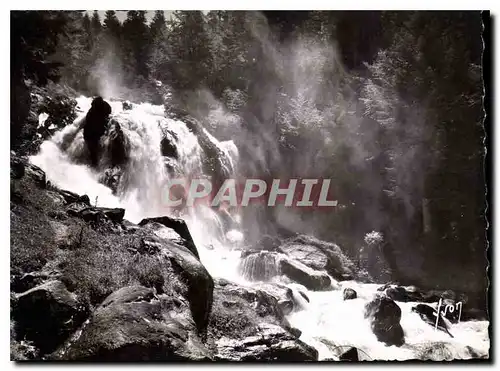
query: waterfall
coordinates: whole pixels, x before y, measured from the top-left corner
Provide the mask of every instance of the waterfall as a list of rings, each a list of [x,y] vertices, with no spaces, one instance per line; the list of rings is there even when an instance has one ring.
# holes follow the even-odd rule
[[[94,205],[112,207],[123,207],[126,211],[125,218],[133,222],[139,222],[142,218],[163,215],[176,215],[185,219],[198,249],[203,264],[214,277],[221,277],[246,285],[253,285],[252,281],[283,280],[292,290],[297,309],[288,315],[289,322],[302,331],[301,339],[317,348],[321,359],[338,357],[338,347],[354,346],[366,353],[372,359],[412,359],[427,351],[426,343],[446,342],[446,350],[458,357],[471,357],[473,352],[480,355],[487,355],[489,347],[488,321],[470,321],[451,325],[451,331],[455,337],[451,339],[441,331],[436,331],[410,310],[413,303],[398,303],[402,312],[401,323],[405,333],[406,344],[401,347],[387,346],[377,340],[363,314],[364,305],[375,295],[380,285],[359,283],[354,281],[338,282],[332,278],[332,290],[312,292],[279,276],[279,253],[264,251],[254,252],[241,258],[241,248],[245,241],[244,231],[236,226],[228,230],[219,214],[209,206],[202,205],[177,211],[165,205],[165,186],[172,177],[204,177],[204,150],[197,137],[183,121],[165,118],[163,107],[149,104],[133,104],[131,109],[124,109],[122,102],[110,102],[112,109],[112,120],[118,124],[128,141],[128,160],[113,170],[120,175],[114,190],[104,185],[101,180],[106,177],[112,166],[108,157],[103,156],[97,169],[91,168],[86,162],[87,154],[81,126],[92,100],[84,96],[77,98],[79,114],[73,124],[66,127],[42,144],[38,154],[29,159],[44,170],[49,181],[62,188],[81,194],[87,194]],[[220,142],[203,128],[204,136],[224,159],[220,159],[224,174],[235,175],[238,168],[238,150],[232,141]],[[175,156],[165,157],[161,150],[164,139],[177,150]],[[344,288],[354,288],[359,296],[353,300],[344,300],[342,294]],[[109,146],[107,139],[103,139],[103,147]],[[239,220],[237,213],[233,219]]]

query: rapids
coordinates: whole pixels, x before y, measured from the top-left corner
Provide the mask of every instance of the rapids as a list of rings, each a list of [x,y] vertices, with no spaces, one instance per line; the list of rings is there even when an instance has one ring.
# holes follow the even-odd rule
[[[49,181],[64,189],[89,196],[92,203],[98,206],[121,207],[126,210],[125,218],[133,222],[138,222],[145,217],[174,214],[185,219],[197,246],[203,264],[214,277],[226,278],[244,285],[253,285],[246,279],[258,265],[254,258],[248,258],[242,263],[238,247],[244,244],[244,232],[236,228],[224,233],[223,221],[211,208],[202,206],[178,212],[165,207],[162,201],[165,185],[171,175],[167,171],[160,147],[162,136],[167,136],[177,147],[178,159],[171,160],[179,176],[203,176],[202,156],[203,151],[196,137],[184,122],[165,118],[163,107],[149,104],[134,104],[132,110],[124,110],[120,101],[111,102],[113,118],[117,121],[130,141],[130,159],[122,169],[122,176],[116,193],[99,182],[107,165],[104,158],[96,171],[85,164],[86,150],[81,127],[82,121],[91,104],[91,99],[82,96],[77,99],[79,114],[76,120],[43,143],[38,154],[31,157],[30,161],[44,170]],[[264,268],[269,279],[288,284],[292,289],[301,309],[288,315],[290,323],[302,331],[301,339],[319,350],[319,359],[338,359],[340,349],[355,345],[365,355],[362,359],[379,360],[424,358],[429,355],[434,360],[485,356],[489,353],[488,321],[471,321],[452,324],[450,330],[455,335],[453,339],[423,322],[411,309],[412,303],[397,302],[402,311],[401,324],[405,333],[406,344],[401,347],[387,346],[377,340],[363,314],[363,306],[377,293],[378,284],[364,284],[353,281],[333,282],[336,289],[331,291],[315,292],[283,280],[277,275],[277,259],[266,259]],[[236,175],[238,167],[238,150],[232,141],[219,141],[204,129],[210,141],[219,148],[229,161],[228,173]],[[346,287],[356,289],[358,299],[344,301],[342,293]],[[296,291],[300,290],[308,295],[309,303]]]

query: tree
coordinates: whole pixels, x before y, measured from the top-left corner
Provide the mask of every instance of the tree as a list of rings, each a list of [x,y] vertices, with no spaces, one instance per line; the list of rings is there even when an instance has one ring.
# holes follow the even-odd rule
[[[171,47],[173,56],[169,62],[169,67],[172,72],[171,84],[174,88],[188,90],[195,89],[206,84],[210,71],[212,63],[209,47],[209,42],[205,27],[205,20],[202,11],[176,11],[173,15],[172,19],[169,23],[169,40]]]
[[[97,37],[100,33],[102,29],[102,26],[100,18],[98,11],[94,11],[91,20],[91,29],[93,37]]]
[[[120,38],[121,30],[121,24],[116,15],[116,12],[113,10],[109,10],[105,12],[104,27],[104,31],[117,40],[121,39]]]
[[[64,12],[50,11],[11,11],[11,47],[10,51],[11,79],[10,83],[11,93],[10,107],[11,111],[11,145],[14,149],[20,142],[22,135],[28,126],[27,121],[30,113],[31,99],[29,84],[46,85],[49,80],[56,81],[60,78],[59,71],[60,63],[48,61],[48,56],[55,52],[60,35],[64,30],[67,19]]]
[[[127,17],[123,24],[123,32],[122,30],[124,52],[126,60],[125,61],[129,74],[129,82],[134,81],[136,76],[148,77],[149,73],[148,67],[149,47],[151,43],[150,35],[145,16],[146,12],[144,11],[127,11]]]
[[[166,21],[164,13],[165,12],[161,10],[157,10],[151,22],[150,27],[151,36],[152,40],[154,40],[158,37],[164,37],[166,34]]]

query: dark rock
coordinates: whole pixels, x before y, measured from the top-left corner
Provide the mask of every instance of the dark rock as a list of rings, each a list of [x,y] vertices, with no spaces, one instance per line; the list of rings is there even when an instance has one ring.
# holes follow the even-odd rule
[[[123,101],[122,104],[123,111],[124,110],[132,110],[133,108],[133,104],[131,102],[127,101]]]
[[[401,309],[394,301],[384,296],[378,296],[365,305],[365,310],[364,317],[369,319],[372,331],[380,342],[382,342],[390,346],[393,345],[400,346],[404,344],[404,333],[400,324],[401,316]]]
[[[355,348],[353,347],[351,348],[342,354],[340,355],[339,360],[341,361],[345,361],[358,362],[359,360],[358,354],[358,350]]]
[[[83,195],[81,196],[80,196],[78,200],[75,202],[80,202],[82,203],[90,206],[90,200],[88,195]]]
[[[269,361],[280,361],[284,362],[291,361],[317,361],[318,355],[317,350],[299,340],[297,340],[295,336],[276,325],[268,324],[259,324],[255,335],[249,336],[243,339],[235,339],[223,337],[216,342],[217,350],[216,360],[221,361],[258,361],[262,362]]]
[[[217,186],[222,184],[224,180],[230,177],[233,170],[232,168],[231,161],[227,154],[218,147],[211,139],[201,124],[195,118],[190,117],[183,120],[188,128],[188,129],[194,133],[197,137],[199,144],[203,151],[202,158],[204,173],[211,176],[213,184]]]
[[[278,304],[284,315],[288,315],[293,312],[294,306],[294,304],[292,300],[281,300],[283,301],[279,301]]]
[[[166,136],[162,138],[161,143],[161,152],[163,156],[166,156],[171,158],[178,159],[178,151],[176,145],[171,140],[171,139]]]
[[[436,325],[437,314],[435,309],[429,305],[423,304],[419,304],[411,308],[412,312],[418,313],[421,319],[428,324],[433,327],[446,333],[453,338],[453,335],[449,332],[449,328],[442,315],[440,310],[437,326]]]
[[[171,263],[174,272],[186,283],[187,289],[186,296],[189,302],[190,307],[193,319],[196,325],[198,332],[202,333],[206,330],[212,306],[214,283],[212,278],[206,269],[197,257],[185,246],[176,244],[158,237],[156,241],[162,243],[161,255]],[[151,236],[150,241],[155,241]]]
[[[310,301],[308,297],[304,292],[300,291],[299,290],[299,294],[309,303]]]
[[[98,207],[100,208],[95,208],[97,209],[101,212],[110,220],[116,223],[120,223],[123,220],[125,212],[125,209],[119,208],[110,208]]]
[[[355,290],[350,288],[345,288],[343,294],[343,299],[346,300],[356,299],[357,298],[357,294]]]
[[[119,123],[115,120],[111,120],[112,125],[108,135],[108,151],[109,157],[111,161],[111,166],[113,167],[125,164],[129,160],[130,146],[130,142],[128,138],[124,133]]]
[[[81,196],[75,193],[65,190],[58,189],[57,191],[64,199],[67,204],[76,203],[76,202],[80,202],[86,205],[90,206],[90,200],[88,196],[89,195],[83,195]]]
[[[422,296],[416,293],[410,293],[406,291],[404,287],[390,287],[385,290],[385,292],[386,296],[391,299],[395,301],[407,302],[412,301],[420,301],[422,300]]]
[[[139,224],[140,226],[144,226],[151,222],[155,222],[164,225],[165,227],[173,229],[184,241],[184,246],[190,250],[194,255],[195,257],[199,259],[199,255],[196,247],[189,230],[185,221],[179,218],[175,218],[166,216],[143,219]]]
[[[329,276],[325,273],[316,271],[298,262],[287,259],[282,259],[280,262],[280,269],[281,273],[289,278],[294,281],[303,285],[310,290],[321,291],[327,290],[331,288],[331,280]]]
[[[74,336],[67,344],[52,355],[52,359],[87,361],[192,361],[209,360],[213,358],[196,333],[196,326],[190,318],[189,311],[186,304],[177,299],[162,295],[158,296],[150,289],[139,286],[132,286],[120,289],[112,294],[95,310],[88,323],[83,326],[81,333]]]
[[[76,296],[68,291],[63,283],[56,280],[52,280],[16,296],[17,300],[13,312],[13,318],[16,322],[16,333],[18,338],[31,340],[41,351],[44,354],[52,351],[68,337],[85,319],[87,315],[87,310],[81,305]]]
[[[354,276],[354,265],[346,255],[342,251],[339,246],[333,243],[323,241],[307,235],[300,235],[287,239],[279,248],[288,255],[299,261],[303,264],[313,269],[320,270],[324,270],[333,277],[338,280],[352,279]]]
[[[99,223],[104,220],[108,220],[112,221],[116,223],[120,223],[124,219],[125,210],[121,208],[88,207],[85,203],[80,202],[76,202],[68,206],[67,211],[68,215],[75,216],[81,218],[87,222],[95,223]]]
[[[25,174],[25,162],[20,158],[16,156],[11,155],[10,162],[10,174],[11,178],[15,179],[19,179],[23,177]]]
[[[21,293],[29,290],[33,288],[38,285],[40,285],[49,280],[54,280],[60,277],[60,272],[50,271],[49,272],[43,271],[32,272],[26,273],[21,276],[17,276],[12,280],[11,285],[11,290],[17,293]]]
[[[37,166],[30,163],[25,163],[25,175],[28,176],[33,179],[35,183],[39,185],[41,188],[45,188],[47,184],[46,174],[45,173],[42,169]]]
[[[116,194],[118,190],[119,183],[122,176],[122,172],[120,168],[116,167],[110,169],[106,169],[99,179],[99,182],[103,184],[112,190],[113,194]]]

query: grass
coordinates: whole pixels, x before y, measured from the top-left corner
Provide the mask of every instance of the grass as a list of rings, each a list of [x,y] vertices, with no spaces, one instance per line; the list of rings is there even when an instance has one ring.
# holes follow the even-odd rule
[[[42,189],[26,176],[19,180],[11,181],[11,194],[15,194],[11,211],[11,276],[21,276],[25,273],[44,270],[49,268],[58,271],[61,279],[69,290],[77,294],[84,305],[94,307],[102,302],[112,292],[122,287],[130,285],[140,285],[156,289],[158,293],[169,293],[178,296],[173,290],[181,290],[184,286],[178,280],[174,274],[169,261],[160,255],[150,255],[138,253],[143,238],[149,235],[145,231],[139,230],[132,234],[104,225],[92,226],[77,218],[68,216],[63,205],[59,204],[46,190]]]

